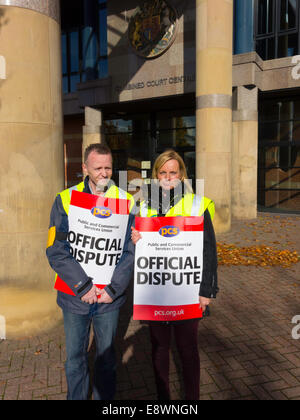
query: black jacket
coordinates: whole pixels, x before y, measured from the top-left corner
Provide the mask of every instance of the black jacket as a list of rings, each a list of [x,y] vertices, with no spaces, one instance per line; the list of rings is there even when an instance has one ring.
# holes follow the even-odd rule
[[[218,291],[218,286],[217,269],[218,265],[217,254],[217,248],[215,234],[212,221],[208,209],[204,213],[204,233],[203,256],[203,268],[202,279],[199,292],[199,296],[210,298],[215,298]],[[180,183],[176,188],[171,190],[169,195],[165,201],[160,186],[155,189],[152,184],[151,190],[146,184],[143,188],[147,189],[144,194],[149,198],[146,201],[147,206],[157,210],[158,216],[165,216],[169,209],[176,205],[183,197],[184,186]]]

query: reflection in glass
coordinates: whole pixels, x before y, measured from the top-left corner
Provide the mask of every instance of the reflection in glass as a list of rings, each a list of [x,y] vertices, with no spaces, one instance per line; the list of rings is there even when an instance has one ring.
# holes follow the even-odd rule
[[[74,31],[70,33],[70,71],[73,72],[78,72],[79,70],[79,35],[77,31]]]
[[[62,73],[65,74],[67,73],[67,36],[66,34],[62,34],[61,40],[62,56]]]
[[[68,78],[69,77],[65,76],[63,78],[62,89],[63,87],[63,93],[68,93]]]
[[[272,32],[273,28],[273,9],[274,1],[272,0],[258,0],[258,34],[266,34]]]
[[[181,129],[167,130],[163,130],[157,131],[158,150],[161,151],[166,148],[184,148],[195,147],[195,128],[188,128],[182,127]]]
[[[79,74],[74,74],[76,75],[71,75],[70,80],[70,91],[73,92],[77,90],[77,85],[80,81],[80,77]]]
[[[195,190],[195,177],[196,179],[195,172],[195,159],[196,155],[195,152],[185,152],[183,158],[186,166],[188,177],[192,182],[192,186]]]
[[[300,212],[300,105],[300,101],[298,97],[262,101],[260,105],[261,113],[261,120],[259,126],[259,145],[258,162],[259,166],[258,175],[258,204],[266,208]]]
[[[100,49],[99,53],[100,57],[107,56],[107,10],[108,9],[104,8],[99,10],[99,31],[100,45]]]
[[[278,40],[278,58],[282,57],[286,57],[296,55],[298,47],[298,35],[296,34],[292,34],[290,35],[284,35],[279,37]]]
[[[286,30],[297,27],[296,26],[296,22],[297,4],[297,0],[281,0],[280,3],[281,3],[280,8],[280,30]]]
[[[264,60],[274,59],[275,57],[275,37],[265,39],[261,40],[257,40],[256,45],[256,50],[260,57]]]

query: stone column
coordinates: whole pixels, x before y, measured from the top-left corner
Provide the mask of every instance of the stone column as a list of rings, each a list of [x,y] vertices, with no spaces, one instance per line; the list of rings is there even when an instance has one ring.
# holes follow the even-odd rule
[[[50,210],[56,193],[64,188],[64,175],[62,129],[61,72],[61,46],[59,15],[59,0],[38,1],[32,0],[0,0],[0,55],[5,59],[5,76],[0,81],[0,143],[1,147],[0,164],[0,312],[7,337],[31,335],[46,330],[54,325],[61,316],[56,304],[56,294],[53,289],[54,283],[54,274],[49,265],[45,255]]]
[[[82,155],[86,147],[93,143],[100,143],[104,142],[104,137],[102,123],[102,111],[89,107],[85,107],[85,126],[83,126],[83,132]]]
[[[214,221],[214,225],[217,232],[224,232],[229,230],[231,226],[231,154],[232,132],[232,35],[233,15],[233,0],[196,0],[196,179],[204,179],[205,195],[214,200],[216,207],[216,213]]]
[[[258,87],[252,87],[248,88],[241,86],[234,89],[233,106],[233,116],[232,161],[232,216],[241,219],[249,219],[257,217],[257,172],[258,128],[258,114],[257,110],[258,96]]]

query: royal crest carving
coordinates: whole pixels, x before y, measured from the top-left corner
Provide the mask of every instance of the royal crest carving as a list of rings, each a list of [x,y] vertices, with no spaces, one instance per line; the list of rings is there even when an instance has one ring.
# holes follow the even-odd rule
[[[137,54],[145,58],[153,58],[157,57],[166,51],[170,47],[174,40],[176,35],[177,19],[177,14],[174,8],[165,0],[143,0],[136,10],[129,23],[128,33],[130,45]]]

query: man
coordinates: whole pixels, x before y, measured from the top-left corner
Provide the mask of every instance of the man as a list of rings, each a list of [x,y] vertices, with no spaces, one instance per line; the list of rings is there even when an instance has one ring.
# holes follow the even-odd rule
[[[68,389],[67,399],[74,400],[88,399],[89,382],[88,359],[87,349],[91,322],[93,322],[94,335],[96,342],[96,354],[93,392],[96,400],[113,399],[116,386],[116,361],[113,343],[117,327],[119,310],[125,300],[125,291],[129,283],[133,270],[134,248],[130,238],[130,229],[134,218],[133,213],[129,215],[127,230],[122,255],[115,269],[110,284],[101,290],[96,287],[80,265],[70,253],[70,246],[67,240],[69,226],[68,216],[71,194],[73,190],[111,198],[124,198],[130,200],[130,209],[133,209],[134,201],[131,195],[117,187],[111,179],[112,173],[112,155],[109,148],[101,144],[92,144],[85,150],[83,168],[85,180],[76,186],[59,193],[56,198],[51,211],[48,243],[46,252],[50,265],[71,291],[73,295],[57,291],[57,302],[63,312],[66,341],[67,360],[65,365]],[[101,268],[98,275],[101,281]]]

